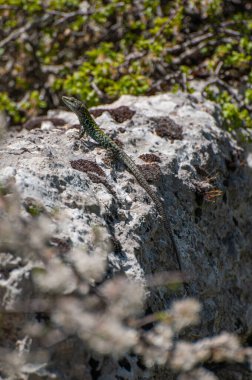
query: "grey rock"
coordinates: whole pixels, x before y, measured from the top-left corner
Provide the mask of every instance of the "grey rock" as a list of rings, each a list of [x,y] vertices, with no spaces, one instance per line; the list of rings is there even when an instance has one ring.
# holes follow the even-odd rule
[[[120,123],[116,122],[110,112],[103,112],[96,120],[103,130],[111,136],[120,140],[126,153],[149,174],[156,191],[164,200],[167,215],[170,220],[179,249],[184,272],[188,277],[189,295],[198,298],[203,304],[202,323],[197,333],[201,336],[213,335],[225,330],[245,336],[251,332],[250,310],[252,306],[251,277],[252,267],[252,203],[251,170],[241,149],[226,131],[222,130],[219,110],[216,105],[197,96],[187,96],[183,94],[163,94],[150,97],[124,96],[114,103],[102,108],[113,109],[123,106],[129,107],[136,114]],[[65,111],[53,110],[48,115],[66,119],[66,127],[45,128],[17,133],[11,139],[7,134],[2,141],[0,167],[0,181],[14,180],[22,199],[30,197],[40,201],[48,213],[58,210],[62,217],[59,224],[56,220],[51,221],[52,230],[58,238],[70,241],[73,246],[92,245],[91,229],[95,225],[103,226],[114,241],[120,242],[120,249],[109,254],[110,269],[114,273],[123,272],[129,277],[144,282],[144,275],[177,269],[177,264],[169,237],[153,204],[143,189],[120,162],[109,164],[106,152],[92,140],[78,141],[78,130],[70,127],[78,122],[74,114]],[[147,303],[152,311],[164,309],[170,305],[171,293],[162,288],[151,292]],[[125,369],[104,362],[101,379],[113,378],[118,374],[125,379],[141,379],[136,370],[128,376]],[[139,157],[145,154],[154,154],[160,162],[147,163]],[[169,378],[161,371],[155,379]],[[134,369],[136,359],[128,358]],[[81,166],[83,172],[74,168],[74,163]],[[8,295],[15,291],[11,288],[6,288]],[[1,293],[3,301],[6,294]]]

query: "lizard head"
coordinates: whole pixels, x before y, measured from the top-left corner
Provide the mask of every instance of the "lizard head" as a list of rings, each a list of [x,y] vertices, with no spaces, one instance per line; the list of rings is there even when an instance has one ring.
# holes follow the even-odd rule
[[[73,97],[71,97],[63,96],[62,99],[66,106],[72,111],[77,114],[77,116],[82,114],[86,109],[86,107],[84,103]]]

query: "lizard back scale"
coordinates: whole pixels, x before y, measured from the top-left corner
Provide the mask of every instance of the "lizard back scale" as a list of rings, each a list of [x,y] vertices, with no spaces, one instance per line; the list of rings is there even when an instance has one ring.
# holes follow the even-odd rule
[[[68,108],[76,114],[79,119],[81,127],[80,138],[85,134],[87,134],[99,144],[104,148],[112,152],[114,156],[122,161],[126,165],[129,170],[134,176],[139,183],[145,190],[151,198],[155,204],[159,213],[163,219],[165,227],[169,234],[176,256],[179,266],[180,271],[182,269],[181,265],[179,253],[173,234],[173,232],[169,221],[166,216],[164,206],[162,202],[152,189],[141,172],[131,158],[108,136],[103,132],[94,120],[90,114],[84,103],[80,101],[73,97],[69,97],[63,96],[62,99]]]

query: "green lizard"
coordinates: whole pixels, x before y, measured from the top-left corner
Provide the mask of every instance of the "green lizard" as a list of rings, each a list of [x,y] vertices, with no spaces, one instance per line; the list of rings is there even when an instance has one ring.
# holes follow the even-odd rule
[[[152,189],[141,172],[131,158],[108,136],[102,131],[91,116],[89,112],[84,103],[78,100],[73,97],[69,97],[63,96],[62,99],[66,106],[78,116],[81,125],[80,138],[86,133],[97,142],[104,148],[112,152],[115,157],[119,159],[124,163],[140,184],[145,190],[151,198],[155,204],[159,213],[163,219],[165,227],[169,233],[177,259],[179,266],[180,270],[182,269],[178,249],[175,241],[170,223],[166,216],[164,206],[162,202]]]

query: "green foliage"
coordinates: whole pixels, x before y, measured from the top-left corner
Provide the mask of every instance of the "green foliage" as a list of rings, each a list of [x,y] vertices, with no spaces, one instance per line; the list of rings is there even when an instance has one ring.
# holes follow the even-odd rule
[[[251,116],[248,110],[240,107],[232,101],[231,96],[225,91],[221,91],[217,94],[208,89],[208,97],[212,100],[217,102],[221,107],[223,114],[225,124],[228,131],[238,133],[239,138],[243,138],[248,139],[247,133],[249,129],[252,129],[252,121]],[[246,91],[246,99],[247,104],[252,104],[252,90],[250,89]]]
[[[58,106],[61,94],[75,95],[86,101],[88,107],[103,102],[111,102],[122,94],[152,94],[158,91],[170,91],[185,90],[190,93],[194,91],[190,82],[201,77],[201,67],[205,70],[204,77],[211,76],[221,62],[221,79],[232,87],[240,89],[242,100],[239,105],[234,98],[226,99],[223,89],[219,88],[218,97],[212,97],[221,104],[225,120],[229,130],[251,128],[248,109],[251,105],[251,87],[252,79],[251,66],[252,44],[251,38],[252,22],[251,17],[246,9],[247,0],[231,6],[227,0],[190,0],[186,2],[179,0],[164,2],[160,0],[144,0],[139,4],[130,0],[90,0],[84,3],[77,0],[47,0],[46,4],[41,0],[0,0],[0,75],[0,109],[6,110],[14,123],[20,123],[31,116],[45,112],[49,107]],[[16,37],[1,46],[1,41],[25,26],[29,27],[26,32],[17,33]],[[213,31],[213,35],[198,43],[193,42],[197,37]],[[174,73],[181,73],[176,80],[166,80]],[[211,92],[209,88],[207,94],[211,98]],[[162,83],[156,87],[157,82]]]
[[[38,108],[45,108],[47,107],[47,103],[42,99],[41,100],[40,94],[39,92],[34,90],[30,92],[27,101],[22,102],[20,106],[22,110],[27,111],[32,110]]]
[[[31,216],[36,217],[37,217],[42,213],[43,209],[40,207],[36,205],[32,205],[28,206],[26,210]]]
[[[129,94],[138,95],[146,93],[150,82],[148,78],[141,74],[140,67],[133,64],[131,66],[131,73],[119,76],[118,74],[118,70],[124,61],[124,57],[121,53],[117,53],[111,43],[101,43],[100,47],[92,50],[86,53],[88,57],[88,61],[83,63],[73,74],[69,74],[65,79],[57,81],[57,89],[61,88],[65,92],[72,95],[76,95],[85,100],[86,103],[91,105],[98,104],[99,100],[99,96],[93,85],[97,86],[99,90],[106,93],[108,97],[112,99],[124,94]]]
[[[3,111],[7,112],[13,119],[14,122],[17,123],[21,121],[22,121],[21,115],[20,115],[17,104],[9,98],[8,94],[5,92],[0,92],[0,110]]]
[[[233,50],[229,56],[228,55],[225,61],[226,64],[233,67],[238,68],[241,66],[247,65],[249,66],[251,59],[251,57],[250,56],[246,56],[243,52],[234,51]]]
[[[245,100],[246,104],[251,105],[252,103],[252,88],[248,88],[245,92]]]
[[[207,6],[207,13],[209,16],[209,17],[213,18],[220,15],[222,13],[223,5],[223,0],[210,0]]]
[[[23,122],[25,121],[25,117],[24,114],[26,113],[28,115],[33,115],[35,110],[39,108],[46,108],[47,106],[46,102],[40,98],[40,93],[37,91],[32,91],[32,92],[28,94],[27,100],[24,101],[19,103],[12,101],[6,92],[0,92],[0,110],[3,111],[7,112],[12,119],[13,119],[14,123],[18,123]]]
[[[243,120],[242,119],[240,116],[240,113],[238,108],[235,104],[228,102],[224,103],[223,104],[223,114],[228,125],[230,130],[236,129],[242,127]]]

